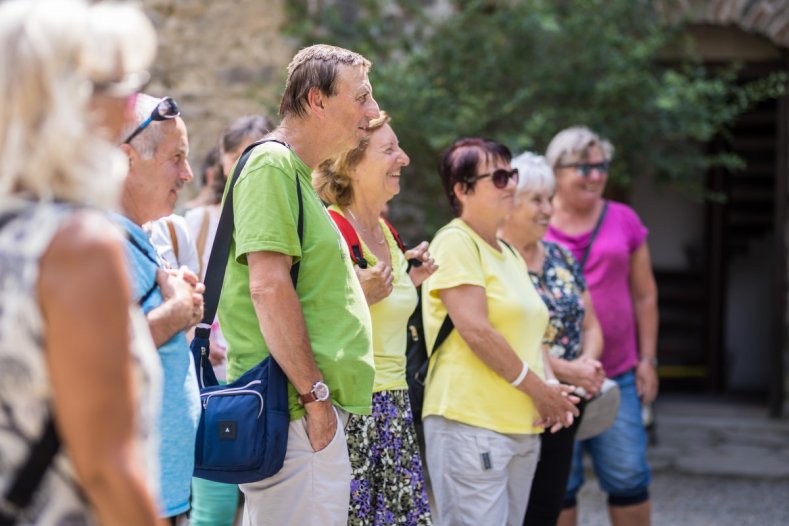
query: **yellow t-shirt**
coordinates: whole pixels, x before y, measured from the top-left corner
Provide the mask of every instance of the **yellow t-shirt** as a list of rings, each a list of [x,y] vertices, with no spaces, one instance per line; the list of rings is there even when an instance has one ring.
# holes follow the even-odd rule
[[[423,317],[427,347],[429,352],[447,312],[439,297],[438,291],[464,285],[484,286],[486,292],[489,318],[492,325],[507,341],[519,357],[526,361],[532,371],[544,378],[541,342],[548,320],[548,311],[532,284],[523,259],[500,241],[500,252],[489,245],[457,217],[438,232],[431,245],[431,253],[440,268],[423,283]],[[530,398],[484,364],[460,336],[457,330],[453,331],[430,359],[422,416],[439,415],[448,419],[506,434],[532,434],[541,432],[543,428],[532,426],[539,416]]]
[[[407,389],[406,374],[406,364],[407,322],[417,305],[417,296],[416,289],[407,272],[407,262],[397,243],[386,224],[381,219],[380,223],[390,253],[393,270],[393,292],[387,297],[369,307],[372,321],[373,349],[375,365],[375,374],[373,392]],[[365,259],[371,267],[379,262],[360,236],[359,241]],[[344,215],[339,207],[332,205],[330,209]]]

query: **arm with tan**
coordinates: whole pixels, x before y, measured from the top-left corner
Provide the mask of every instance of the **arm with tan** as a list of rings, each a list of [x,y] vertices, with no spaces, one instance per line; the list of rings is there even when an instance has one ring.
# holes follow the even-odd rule
[[[488,316],[487,301],[484,288],[473,285],[462,285],[448,289],[442,289],[439,294],[456,329],[472,351],[493,371],[509,382],[516,380],[523,369],[523,363],[506,340],[490,323]],[[530,369],[520,383],[515,387],[530,397],[534,403],[544,425],[550,426],[558,421],[567,426],[572,425],[572,419],[567,415],[578,416],[578,410],[568,397],[573,388],[571,386],[549,385]]]
[[[656,398],[658,391],[658,380],[656,368],[657,356],[658,311],[657,306],[658,292],[653,272],[647,243],[645,241],[631,257],[630,266],[630,291],[634,306],[638,335],[638,345],[640,357],[636,372],[638,394],[644,403],[650,403]]]
[[[314,359],[299,298],[294,288],[290,273],[292,258],[284,254],[267,251],[247,253],[251,298],[263,336],[271,353],[299,394],[309,393],[316,381],[322,381],[323,377]],[[324,401],[316,401],[305,405],[307,432],[313,450],[318,451],[326,447],[336,433],[336,419],[331,400]]]

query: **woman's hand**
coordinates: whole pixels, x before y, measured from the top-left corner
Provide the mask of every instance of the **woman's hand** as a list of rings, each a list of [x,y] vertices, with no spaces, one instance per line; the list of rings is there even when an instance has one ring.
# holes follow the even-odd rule
[[[393,276],[391,267],[380,260],[375,266],[365,269],[361,269],[357,266],[353,266],[367,301],[368,305],[372,305],[382,300],[390,295],[393,289]]]
[[[560,384],[554,385],[547,384],[535,376],[534,381],[542,384],[537,388],[529,389],[529,394],[541,418],[535,424],[549,429],[553,434],[564,427],[572,426],[574,419],[580,413],[575,406],[581,400],[572,394],[574,386]]]
[[[584,356],[582,356],[573,361],[566,362],[565,366],[559,378],[564,382],[582,388],[586,395],[585,398],[590,399],[598,394],[605,379],[605,373],[600,361]]]
[[[643,360],[639,362],[636,371],[636,380],[637,392],[644,404],[649,404],[653,402],[657,395],[659,382],[655,366],[647,360]]]
[[[420,266],[414,266],[410,269],[409,274],[414,285],[418,287],[423,281],[437,270],[438,266],[430,255],[428,249],[428,241],[424,241],[415,247],[406,251],[404,254],[407,260],[414,259],[422,263]]]

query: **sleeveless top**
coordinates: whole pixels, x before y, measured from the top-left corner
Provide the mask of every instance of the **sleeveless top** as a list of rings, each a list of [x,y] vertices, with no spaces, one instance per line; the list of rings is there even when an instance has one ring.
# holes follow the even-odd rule
[[[20,467],[27,459],[30,447],[40,438],[47,420],[52,397],[45,357],[47,329],[37,298],[40,259],[61,227],[76,210],[73,205],[38,203],[27,207],[0,229],[0,498],[6,494]],[[137,416],[137,464],[145,470],[148,488],[153,495],[157,495],[158,467],[157,461],[158,435],[156,420],[161,394],[161,367],[145,320],[137,306],[131,306],[130,310]],[[67,524],[71,526],[96,524],[96,519],[78,483],[69,457],[62,446],[43,479],[21,524]],[[22,201],[2,200],[0,204],[0,215],[24,205]]]

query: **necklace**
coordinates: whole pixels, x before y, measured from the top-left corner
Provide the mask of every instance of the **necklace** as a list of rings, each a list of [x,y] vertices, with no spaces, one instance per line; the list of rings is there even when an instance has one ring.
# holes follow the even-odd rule
[[[345,208],[350,215],[354,222],[359,228],[363,233],[371,235],[373,241],[382,246],[385,242],[385,238],[382,231],[381,239],[379,240],[372,237],[372,233],[369,232],[368,229],[364,228],[350,209],[351,208]],[[380,223],[379,226],[380,229]]]

